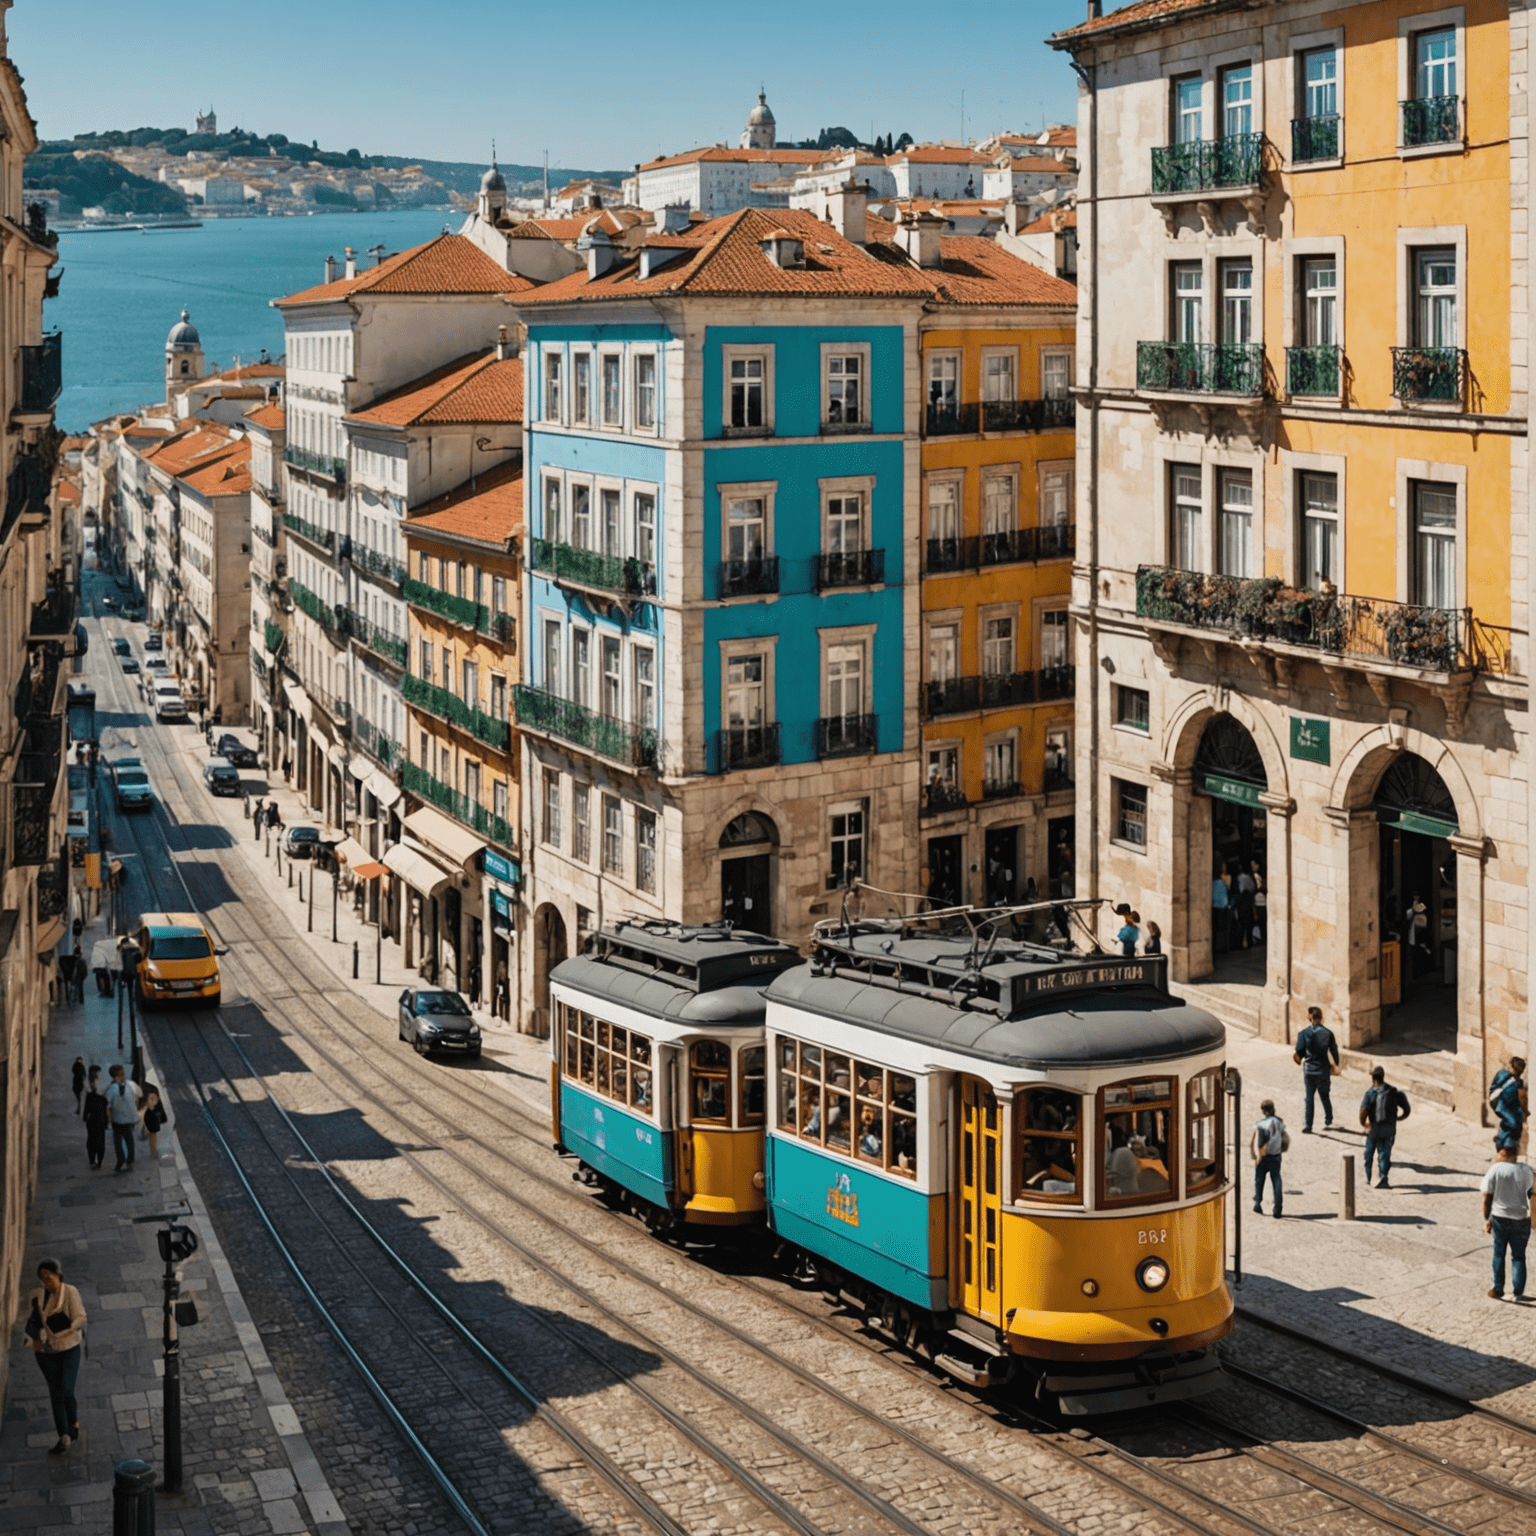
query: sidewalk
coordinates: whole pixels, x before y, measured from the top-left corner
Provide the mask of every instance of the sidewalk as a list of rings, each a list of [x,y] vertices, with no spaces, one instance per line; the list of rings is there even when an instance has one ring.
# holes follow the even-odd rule
[[[68,1085],[76,1055],[103,1068],[130,1058],[117,1047],[117,1001],[100,997],[89,980],[85,1006],[55,1009],[45,1046],[38,1185],[30,1219],[24,1273],[31,1277],[43,1256],[59,1258],[68,1281],[78,1286],[90,1320],[77,1390],[83,1440],[59,1458],[45,1455],[56,1439],[43,1378],[22,1336],[20,1308],[12,1303],[8,1398],[0,1438],[0,1528],[14,1536],[73,1526],[100,1532],[111,1528],[113,1468],[125,1458],[140,1457],[162,1471],[162,1274],[153,1224],[135,1225],[133,1218],[187,1206],[201,1246],[184,1267],[182,1294],[195,1300],[200,1321],[182,1332],[184,1493],[157,1497],[157,1530],[191,1536],[227,1532],[342,1536],[348,1527],[261,1343],[179,1147],[175,1124],[160,1132],[160,1160],[150,1161],[146,1142],[137,1142],[133,1171],[116,1176],[110,1131],[103,1168],[92,1171],[85,1156],[85,1132]],[[98,921],[82,935],[85,950],[105,932]],[[169,1103],[174,1116],[195,1112],[180,1095]],[[146,1049],[146,1079],[170,1088],[158,1075]]]

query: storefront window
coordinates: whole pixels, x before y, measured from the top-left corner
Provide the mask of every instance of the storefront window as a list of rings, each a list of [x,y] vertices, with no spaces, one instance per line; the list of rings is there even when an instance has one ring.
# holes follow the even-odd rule
[[[1081,1096],[1050,1087],[1024,1089],[1016,1099],[1016,1198],[1025,1201],[1048,1200],[1067,1202],[1081,1201]]]
[[[1105,1207],[1167,1200],[1174,1193],[1168,1161],[1173,1144],[1174,1078],[1162,1077],[1123,1082],[1105,1087],[1100,1094],[1100,1143],[1103,1151],[1098,1202]]]

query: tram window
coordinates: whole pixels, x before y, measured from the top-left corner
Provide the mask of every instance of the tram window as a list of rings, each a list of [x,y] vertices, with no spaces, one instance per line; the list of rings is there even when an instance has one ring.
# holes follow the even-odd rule
[[[612,1055],[610,1070],[610,1090],[612,1098],[621,1103],[628,1102],[628,1031],[615,1026],[612,1031],[611,1049]]]
[[[911,1179],[917,1172],[916,1087],[914,1078],[815,1047],[780,1039],[778,1047],[778,1125],[783,1129]]]
[[[730,1093],[730,1046],[718,1041],[699,1041],[694,1044],[691,1051],[692,1071],[691,1119],[695,1122],[729,1123]]]
[[[918,1171],[917,1126],[916,1110],[917,1106],[916,1080],[912,1077],[892,1072],[889,1076],[889,1115],[890,1131],[887,1147],[887,1166],[892,1171],[915,1179]]]
[[[1081,1200],[1081,1098],[1076,1094],[1049,1087],[1036,1087],[1021,1091],[1016,1102],[1016,1141],[1015,1198],[1027,1201],[1046,1200],[1065,1202]]]
[[[578,1077],[579,1019],[578,1011],[567,1005],[561,1004],[561,1015],[565,1041],[565,1074],[573,1079]]]
[[[845,1152],[850,1148],[851,1118],[851,1104],[850,1100],[851,1076],[850,1060],[846,1055],[827,1053],[825,1062],[827,1090],[825,1100],[826,1126],[826,1141],[828,1146]]]
[[[778,1125],[782,1128],[792,1130],[797,1127],[798,1079],[796,1075],[797,1049],[795,1042],[781,1039],[778,1043]]]
[[[1222,1118],[1222,1090],[1223,1068],[1214,1068],[1195,1075],[1188,1082],[1186,1194],[1192,1194],[1216,1186],[1221,1178]]]
[[[855,1151],[861,1159],[883,1166],[885,1142],[885,1094],[883,1069],[869,1064],[855,1062],[854,1074],[857,1084],[856,1114],[857,1120],[857,1137]]]
[[[761,1124],[765,1119],[765,1048],[760,1045],[742,1049],[740,1060],[741,1088],[741,1124]]]
[[[1155,1078],[1111,1084],[1100,1091],[1100,1137],[1103,1154],[1099,1203],[1106,1205],[1125,1205],[1166,1199],[1173,1193],[1168,1164],[1173,1147],[1174,1081],[1170,1078]]]
[[[563,1015],[566,1034],[566,1075],[619,1104],[630,1104],[648,1114],[652,1104],[651,1040],[620,1027],[611,1026],[567,1005]]]
[[[631,1083],[631,1105],[648,1113],[652,1105],[651,1042],[648,1038],[631,1033],[630,1037]]]

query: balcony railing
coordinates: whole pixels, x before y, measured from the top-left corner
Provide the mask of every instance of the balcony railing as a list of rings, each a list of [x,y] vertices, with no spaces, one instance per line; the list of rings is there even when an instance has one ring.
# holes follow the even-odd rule
[[[1336,114],[1292,119],[1292,162],[1298,164],[1339,158],[1341,118]]]
[[[402,783],[407,791],[443,811],[489,840],[511,849],[517,846],[511,823],[485,808],[465,794],[443,783],[415,764],[407,762],[402,765]]]
[[[51,412],[59,397],[62,387],[62,337],[58,332],[45,337],[40,345],[20,347],[22,374],[19,409],[24,414],[46,414]]]
[[[868,549],[864,550],[825,553],[817,556],[817,589],[821,590],[842,587],[878,585],[884,582],[884,549]]]
[[[925,785],[919,809],[921,815],[936,815],[963,808],[968,804],[964,788],[955,782],[939,779]]]
[[[309,589],[297,581],[290,581],[289,590],[294,603],[301,611],[331,632],[337,631],[338,623],[335,610],[323,602]]]
[[[64,916],[68,910],[70,881],[68,861],[61,857],[49,861],[40,871],[37,880],[37,915],[40,922]]]
[[[6,483],[6,495],[3,518],[0,524],[0,543],[6,538],[23,514],[47,512],[50,489],[50,473],[43,460],[38,454],[25,452],[17,455]]]
[[[352,562],[373,574],[381,576],[397,584],[405,581],[406,571],[404,566],[400,561],[360,545],[354,545],[351,555]]]
[[[1071,524],[1051,524],[996,532],[966,538],[930,539],[926,542],[925,569],[929,575],[979,569],[996,565],[1071,557],[1075,552],[1075,526]]]
[[[535,538],[531,543],[532,568],[557,581],[564,581],[587,589],[633,597],[655,595],[655,570],[635,559],[606,554],[542,538]]]
[[[379,730],[373,723],[360,716],[355,716],[352,723],[354,740],[386,769],[391,769],[400,762],[401,753],[399,744]]]
[[[1154,195],[1175,195],[1216,189],[1237,188],[1257,185],[1263,177],[1265,140],[1262,132],[1227,136],[1213,141],[1198,141],[1152,149],[1152,190]]]
[[[982,430],[986,432],[1039,432],[1069,428],[1075,423],[1075,401],[1070,397],[1032,400],[1010,400],[984,401],[981,405]]]
[[[718,731],[717,737],[720,771],[770,766],[781,761],[780,726],[776,721],[752,726],[729,727]]]
[[[1031,671],[983,674],[928,682],[925,687],[926,718],[967,713],[979,710],[1012,707],[1073,697],[1074,670],[1070,665]]]
[[[974,402],[929,403],[926,409],[925,431],[927,436],[974,434],[980,430],[980,403]]]
[[[13,826],[12,831],[12,857],[14,864],[30,866],[42,865],[58,852],[52,846],[52,809],[63,766],[62,744],[59,749],[42,752],[24,752],[20,755],[12,791]]]
[[[407,645],[404,639],[396,636],[355,612],[352,619],[352,634],[371,650],[403,668],[407,662]]]
[[[286,638],[285,631],[278,625],[269,619],[264,622],[263,638],[267,652],[275,657],[281,649]]]
[[[817,756],[822,759],[873,753],[878,749],[877,716],[872,713],[821,718],[816,723]]]
[[[983,781],[983,799],[989,801],[1018,797],[1023,792],[1021,783],[1015,778],[1008,779],[988,779]]]
[[[1292,396],[1315,396],[1330,397],[1339,395],[1342,369],[1342,348],[1336,345],[1286,348],[1287,393]]]
[[[529,685],[519,684],[514,688],[518,728],[551,735],[637,769],[656,770],[660,764],[662,742],[655,729],[599,714],[574,702]]]
[[[1044,790],[1047,794],[1067,791],[1074,788],[1075,782],[1071,770],[1067,768],[1054,768],[1048,766],[1044,772]]]
[[[1462,137],[1459,115],[1459,100],[1453,96],[1436,96],[1401,102],[1401,144],[1406,148],[1458,143]]]
[[[1222,394],[1253,397],[1263,394],[1265,383],[1265,355],[1262,343],[1176,343],[1150,341],[1137,343],[1137,389],[1146,391],[1179,394]]]
[[[335,547],[335,535],[333,531],[321,528],[295,513],[284,511],[283,522],[286,529],[296,533],[328,552],[333,552]]]
[[[774,594],[780,591],[779,561],[777,557],[758,557],[747,559],[721,561],[719,575],[721,597]]]
[[[32,639],[67,636],[73,630],[76,618],[75,597],[73,590],[60,582],[50,585],[47,597],[43,601],[32,606],[29,634]]]
[[[483,605],[408,577],[403,584],[404,595],[407,602],[422,607],[450,621],[471,629],[478,629],[483,611]]]
[[[1440,608],[1287,587],[1277,578],[1242,579],[1155,567],[1141,567],[1137,574],[1137,615],[1154,623],[1174,624],[1298,647],[1331,656],[1389,663],[1417,670],[1449,674],[1468,670],[1503,671],[1511,665],[1508,650],[1488,645],[1470,610]]]
[[[1406,402],[1438,402],[1459,403],[1463,400],[1467,367],[1467,352],[1452,348],[1407,348],[1393,347],[1393,397]]]
[[[508,723],[486,714],[449,691],[408,674],[402,681],[402,694],[407,702],[468,732],[484,743],[503,751],[510,745],[510,728]]]
[[[287,464],[341,484],[346,482],[346,464],[344,459],[320,454],[288,444],[283,455]]]

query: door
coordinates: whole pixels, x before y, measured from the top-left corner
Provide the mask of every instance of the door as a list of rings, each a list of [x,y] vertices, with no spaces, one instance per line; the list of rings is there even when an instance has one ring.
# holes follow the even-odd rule
[[[985,837],[986,880],[986,902],[988,906],[1003,906],[1012,904],[1015,899],[1018,881],[1017,872],[1018,826],[988,828]]]
[[[737,927],[771,937],[772,923],[769,888],[770,872],[770,854],[762,854],[721,860],[721,902],[723,919]]]
[[[959,836],[930,838],[928,845],[929,879],[927,893],[932,906],[943,908],[959,906],[963,899],[963,838]]]
[[[994,1324],[1000,1323],[1000,1221],[1001,1113],[999,1103],[988,1084],[971,1076],[960,1078],[961,1109],[960,1126],[960,1258],[963,1311]]]

